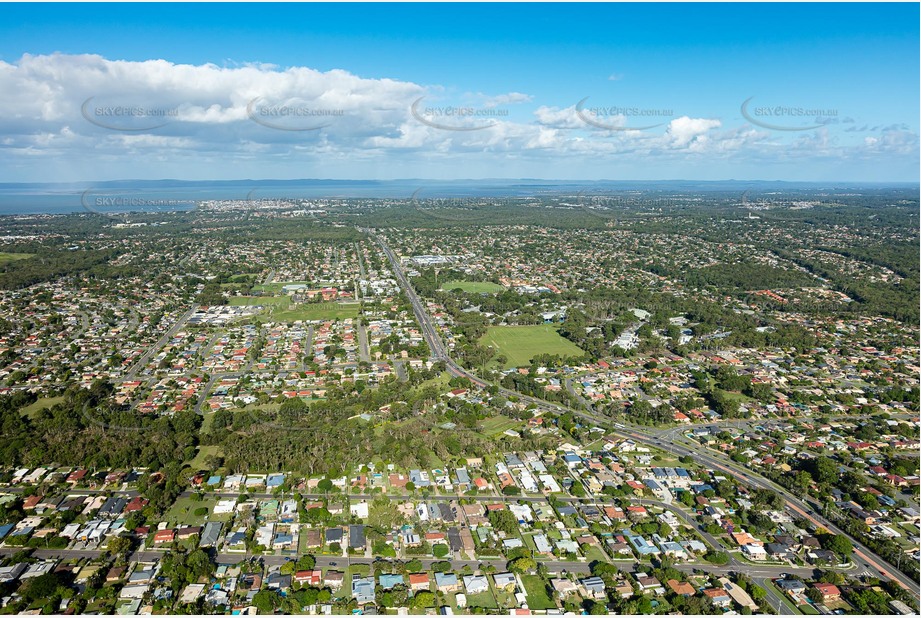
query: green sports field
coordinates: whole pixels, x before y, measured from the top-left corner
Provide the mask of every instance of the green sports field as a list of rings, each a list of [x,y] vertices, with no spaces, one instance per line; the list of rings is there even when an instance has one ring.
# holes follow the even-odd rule
[[[14,253],[0,252],[0,265],[4,264],[8,262],[16,261],[31,258],[35,254],[23,253]]]
[[[275,308],[268,317],[273,321],[282,322],[287,322],[311,320],[330,320],[355,318],[359,316],[360,303],[356,302],[345,303],[333,302],[323,302],[321,303],[307,303],[292,305],[287,309]]]
[[[315,320],[329,320],[355,318],[359,315],[360,303],[356,302],[339,303],[335,302],[306,303],[294,304],[289,296],[265,296],[263,297],[230,297],[230,304],[236,306],[247,306],[252,305],[268,307],[268,311],[264,311],[261,315],[263,321],[287,322]]]
[[[508,360],[504,368],[526,366],[530,364],[530,359],[539,354],[550,354],[564,357],[573,356],[581,356],[584,352],[573,343],[559,335],[554,325],[547,324],[530,326],[497,326],[489,327],[486,333],[479,341],[480,345],[487,346],[492,345],[497,355],[501,354],[506,356]]]
[[[442,291],[450,291],[458,289],[468,293],[496,293],[504,291],[505,287],[492,282],[458,281],[449,281],[441,286]]]

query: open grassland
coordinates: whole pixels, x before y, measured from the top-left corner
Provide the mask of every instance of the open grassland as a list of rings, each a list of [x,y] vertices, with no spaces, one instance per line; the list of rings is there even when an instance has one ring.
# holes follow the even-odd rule
[[[356,302],[334,302],[304,303],[298,304],[292,303],[291,298],[286,296],[247,296],[245,297],[230,297],[229,304],[233,306],[263,306],[269,308],[269,312],[261,314],[266,319],[279,322],[287,322],[317,320],[331,320],[353,318],[359,317],[360,303]]]
[[[14,253],[0,252],[0,265],[15,261],[27,259],[33,257],[34,254],[22,253]]]
[[[529,326],[497,326],[489,327],[486,333],[479,341],[480,345],[493,347],[497,355],[503,355],[508,359],[503,368],[510,368],[530,365],[530,359],[539,354],[550,354],[564,357],[573,356],[581,356],[584,352],[573,343],[559,335],[555,326],[549,324]]]
[[[269,316],[272,321],[287,322],[314,320],[330,320],[354,318],[358,317],[361,303],[355,302],[342,303],[336,302],[322,302],[320,303],[308,303],[292,305],[285,309],[279,307],[274,309]]]
[[[498,284],[491,282],[459,281],[450,281],[442,284],[441,289],[445,291],[451,291],[457,289],[467,293],[496,293],[504,291],[504,287]]]

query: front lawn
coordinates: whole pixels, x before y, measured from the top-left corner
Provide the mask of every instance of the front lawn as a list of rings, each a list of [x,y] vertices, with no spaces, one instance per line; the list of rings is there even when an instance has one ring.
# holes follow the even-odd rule
[[[529,609],[536,610],[556,609],[557,606],[547,593],[546,584],[542,578],[536,575],[522,575],[521,578],[524,585],[526,595]]]

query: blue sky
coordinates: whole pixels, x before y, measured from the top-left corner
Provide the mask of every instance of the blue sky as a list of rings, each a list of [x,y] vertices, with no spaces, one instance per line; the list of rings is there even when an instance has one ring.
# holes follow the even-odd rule
[[[0,181],[104,180],[122,178],[371,178],[726,179],[917,181],[919,165],[919,6],[915,4],[558,4],[158,5],[6,5],[0,29],[0,99],[8,113],[0,121]],[[113,115],[115,109],[147,110],[131,117]]]

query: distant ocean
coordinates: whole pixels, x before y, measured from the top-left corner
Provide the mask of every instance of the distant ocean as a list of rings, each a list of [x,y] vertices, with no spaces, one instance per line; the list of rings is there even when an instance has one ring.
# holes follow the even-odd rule
[[[523,179],[456,180],[446,181],[414,179],[379,181],[345,180],[312,180],[175,181],[108,181],[91,185],[84,183],[0,183],[0,215],[41,214],[63,214],[93,211],[106,212],[192,210],[199,201],[289,198],[355,198],[410,199],[415,194],[419,199],[486,196],[493,197],[526,197],[601,192],[641,192],[650,197],[659,194],[714,192],[827,190],[859,187],[845,183],[807,183],[772,181],[578,181]],[[860,187],[878,189],[882,186],[917,188],[917,184],[874,185],[867,183]]]
[[[479,195],[500,196],[528,196],[549,190],[550,186],[500,182],[482,184],[478,183],[425,181],[250,181],[207,183],[203,182],[175,183],[138,183],[122,182],[100,183],[91,187],[72,185],[0,184],[0,215],[81,213],[94,210],[106,212],[192,210],[199,201],[289,198],[375,198],[410,199],[416,191],[419,199],[438,197],[466,197]],[[556,185],[557,192],[565,187]]]

